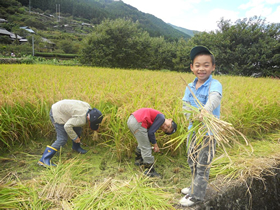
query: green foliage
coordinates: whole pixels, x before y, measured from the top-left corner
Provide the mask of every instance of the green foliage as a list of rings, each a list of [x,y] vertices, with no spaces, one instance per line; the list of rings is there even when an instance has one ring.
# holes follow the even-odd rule
[[[175,44],[176,54],[175,58],[173,58],[174,68],[175,70],[180,71],[189,71],[190,67],[189,53],[191,49],[192,45],[191,47],[185,40],[181,39],[179,39],[179,41]]]
[[[18,13],[16,12],[22,13],[22,9],[20,9],[21,5],[17,0],[8,0],[10,1],[4,0],[0,0],[0,10],[1,18],[6,18],[11,14]]]
[[[30,17],[24,21],[27,26],[38,29],[42,30],[46,30],[47,26],[46,28],[46,23],[44,21],[40,21],[40,23],[36,18],[32,17]]]
[[[7,44],[11,44],[12,42],[12,40],[7,36],[0,36],[0,43]]]
[[[50,57],[54,57],[69,58],[75,58],[79,56],[76,54],[67,54],[51,53],[35,53],[35,56]]]
[[[10,44],[4,45],[6,44],[0,44],[0,55],[5,57],[6,56],[10,56],[12,51],[13,52],[17,58],[26,56],[27,55],[31,55],[32,53],[32,46],[30,44],[26,43],[18,45],[14,44]]]
[[[150,48],[151,52],[149,57],[149,62],[148,69],[167,69],[172,70],[174,69],[174,65],[172,61],[175,57],[176,56],[175,49],[175,42],[173,43],[166,42],[163,37],[158,37],[160,38],[151,38],[151,44]]]
[[[263,76],[275,76],[279,74],[280,68],[279,55],[280,57],[280,41],[279,37],[280,33],[280,24],[267,24],[265,20],[255,16],[251,18],[236,21],[234,25],[228,20],[221,19],[218,25],[220,30],[214,32],[206,33],[206,32],[195,35],[189,44],[193,45],[204,45],[210,48],[213,52],[216,58],[218,71],[225,74],[250,76],[254,73],[259,73]]]
[[[148,33],[139,28],[139,22],[134,23],[130,20],[118,19],[116,20],[106,20],[96,27],[93,33],[85,39],[82,48],[81,63],[96,66],[128,68],[137,69],[141,68],[150,69],[163,69],[174,70],[174,65],[173,61],[176,57],[176,42],[169,43],[162,37],[150,37]]]
[[[18,179],[18,184],[15,185],[10,183],[4,186],[2,184],[0,187],[0,203],[1,209],[47,209],[51,206],[51,202],[45,202],[41,199],[39,198],[38,194],[34,189],[29,186],[22,184]]]
[[[69,39],[64,39],[66,40],[63,40],[58,43],[58,47],[62,49],[66,54],[74,54],[78,53],[80,46],[80,44],[78,42],[74,43],[73,41]]]
[[[149,44],[150,40],[147,33],[138,28],[138,24],[133,22],[129,20],[118,19],[113,21],[106,20],[101,24],[96,27],[94,31],[90,36],[86,38],[83,44],[81,59],[81,63],[88,64],[95,66],[115,67],[128,68],[143,68],[145,64],[143,62],[148,56],[147,52],[149,52]]]

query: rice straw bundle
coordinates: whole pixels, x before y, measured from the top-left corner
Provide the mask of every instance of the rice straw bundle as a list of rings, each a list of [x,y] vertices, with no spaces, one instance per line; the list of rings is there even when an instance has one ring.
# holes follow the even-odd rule
[[[217,144],[222,147],[223,150],[229,159],[230,158],[226,150],[226,146],[230,147],[234,144],[237,144],[244,148],[249,153],[242,143],[240,142],[240,138],[244,141],[246,145],[251,147],[251,152],[253,152],[253,149],[245,135],[240,132],[234,128],[232,124],[219,119],[205,109],[204,110],[203,106],[192,91],[188,85],[187,85],[197,104],[198,108],[191,105],[187,103],[184,105],[188,106],[188,110],[185,110],[184,114],[189,113],[191,118],[189,119],[192,123],[192,127],[188,132],[169,141],[165,144],[170,144],[172,145],[177,144],[175,151],[187,138],[192,141],[195,133],[196,143],[195,141],[196,147],[194,152],[197,152],[203,148],[207,146],[214,147],[215,141],[216,139]],[[206,134],[208,138],[205,138]],[[191,156],[191,154],[188,155]]]

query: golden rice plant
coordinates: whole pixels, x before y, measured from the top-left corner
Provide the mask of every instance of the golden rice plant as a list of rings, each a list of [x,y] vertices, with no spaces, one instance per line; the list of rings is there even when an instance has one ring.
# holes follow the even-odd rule
[[[171,136],[167,136],[157,131],[158,144],[162,148],[172,138],[186,134],[186,123],[182,115],[180,101],[184,93],[185,86],[181,81],[180,75],[189,80],[193,79],[194,75],[188,73],[135,70],[64,66],[40,65],[27,65],[1,65],[0,72],[0,100],[1,112],[0,119],[1,123],[0,134],[1,141],[8,145],[17,140],[24,142],[29,139],[43,136],[49,138],[53,130],[48,118],[49,109],[53,103],[66,98],[86,101],[103,112],[106,120],[102,124],[98,138],[91,138],[93,133],[85,129],[83,139],[97,143],[104,143],[108,146],[118,145],[119,158],[124,155],[129,157],[137,143],[128,131],[126,124],[127,119],[131,113],[140,108],[147,107],[157,109],[163,113],[166,117],[174,119],[178,125],[178,132]],[[237,130],[249,136],[267,133],[279,128],[280,120],[280,105],[279,98],[280,92],[279,81],[266,78],[257,79],[253,78],[221,76],[215,76],[223,85],[223,95],[221,111],[221,120],[231,123]],[[37,111],[45,116],[38,117]],[[172,149],[165,148],[169,151],[174,151],[175,145]],[[14,108],[16,104],[20,112]],[[9,119],[15,119],[12,123]],[[7,136],[10,132],[13,135]]]

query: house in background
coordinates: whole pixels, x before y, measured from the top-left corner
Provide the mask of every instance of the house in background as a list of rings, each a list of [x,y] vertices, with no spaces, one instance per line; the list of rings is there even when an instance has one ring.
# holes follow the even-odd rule
[[[43,37],[41,38],[42,40],[45,44],[45,48],[51,50],[52,52],[55,48],[55,46],[56,44],[47,39]]]
[[[24,29],[25,30],[32,34],[35,34],[35,32],[27,26],[23,26],[25,27],[20,27],[20,29]]]
[[[10,39],[11,41],[15,41],[16,39],[21,43],[27,42],[27,39],[18,35],[14,35],[16,34],[10,32],[3,28],[0,28],[0,36],[2,37],[6,37]]]
[[[0,18],[0,23],[7,23],[8,21],[4,19]]]

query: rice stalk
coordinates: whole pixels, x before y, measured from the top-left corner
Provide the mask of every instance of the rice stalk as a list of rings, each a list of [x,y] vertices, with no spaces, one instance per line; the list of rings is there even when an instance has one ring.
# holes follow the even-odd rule
[[[15,173],[11,173],[6,177],[4,178],[9,179],[16,179],[16,183],[15,181],[10,182],[12,181],[7,182],[4,184],[0,184],[0,208],[3,209],[27,209],[25,210],[34,209],[49,209],[52,203],[41,200],[38,196],[37,190],[34,186],[34,185],[23,184],[19,179]]]
[[[191,129],[183,135],[177,137],[167,142],[166,144],[177,144],[176,149],[186,140],[189,135],[189,139],[192,139],[192,137],[195,133],[196,139],[196,144],[198,148],[202,149],[205,145],[204,138],[206,134],[210,134],[207,139],[214,144],[214,140],[216,140],[217,144],[223,148],[223,150],[229,159],[231,158],[227,153],[227,147],[232,147],[232,144],[237,144],[245,149],[250,155],[250,153],[244,146],[241,142],[242,139],[246,145],[251,147],[251,152],[253,152],[253,149],[245,135],[244,135],[233,127],[232,124],[219,119],[202,108],[197,108],[188,104],[187,105],[191,110],[186,112],[191,113],[191,118],[190,120],[194,123]],[[198,119],[201,118],[201,121]],[[204,145],[203,147],[200,146]]]
[[[203,106],[197,98],[183,78],[182,78],[189,89],[194,98],[196,103],[199,108],[193,106],[188,103],[184,104],[190,108],[184,112],[184,114],[189,113],[190,115],[190,121],[192,122],[192,126],[185,135],[170,140],[165,144],[176,143],[177,145],[176,149],[184,142],[186,138],[181,138],[187,136],[190,141],[195,140],[195,146],[194,153],[196,153],[200,150],[210,145],[210,147],[214,148],[216,142],[218,146],[222,147],[223,151],[230,160],[230,157],[227,152],[227,147],[231,147],[233,144],[237,144],[245,149],[249,155],[253,152],[253,149],[245,135],[244,135],[239,131],[234,128],[231,123],[226,122],[216,117],[203,108]],[[245,144],[251,148],[251,153],[245,148],[241,142],[242,139]],[[192,154],[188,154],[188,157],[191,158]],[[193,138],[195,134],[195,139]],[[207,136],[207,138],[204,137]]]
[[[56,202],[62,198],[66,200],[69,200],[79,194],[80,190],[78,186],[82,186],[87,185],[88,180],[88,176],[84,176],[88,173],[87,172],[94,169],[92,164],[85,162],[85,160],[77,160],[76,158],[70,159],[62,163],[60,163],[55,167],[51,167],[46,170],[43,177],[44,181],[44,185],[39,194],[40,197],[48,200],[52,200]]]
[[[125,181],[112,179],[113,178],[105,179],[100,183],[96,183],[85,192],[79,195],[74,199],[72,204],[74,209],[173,209],[170,198],[171,196],[167,193],[157,188],[153,188],[149,183],[147,178],[142,176],[132,176],[130,180]]]

